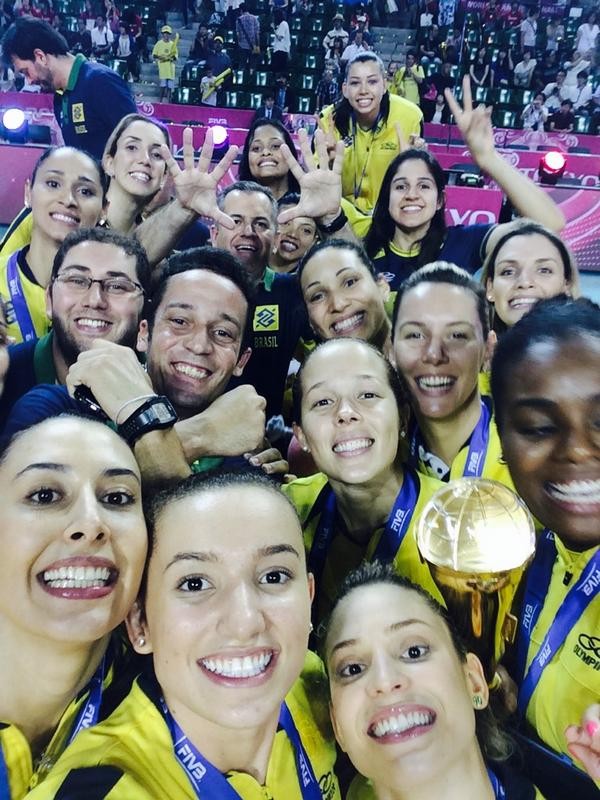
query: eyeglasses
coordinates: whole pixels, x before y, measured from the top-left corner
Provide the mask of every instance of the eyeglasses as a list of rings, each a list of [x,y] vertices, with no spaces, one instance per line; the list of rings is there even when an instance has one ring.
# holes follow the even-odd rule
[[[53,280],[59,283],[76,293],[82,294],[88,292],[94,283],[98,283],[103,293],[115,297],[136,296],[140,294],[144,294],[144,289],[140,284],[123,277],[112,277],[101,279],[94,279],[81,275],[59,274]]]

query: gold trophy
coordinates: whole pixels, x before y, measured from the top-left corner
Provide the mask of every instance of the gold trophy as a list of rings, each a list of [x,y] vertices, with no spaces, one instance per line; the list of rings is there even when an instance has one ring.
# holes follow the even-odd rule
[[[437,492],[426,505],[418,522],[417,541],[422,558],[428,563],[432,576],[446,603],[448,610],[470,650],[478,655],[483,664],[488,682],[493,685],[497,663],[503,652],[504,643],[514,638],[516,622],[510,611],[515,592],[524,570],[535,550],[535,531],[532,519],[525,505],[514,492],[496,481],[473,478],[464,478],[451,482]]]

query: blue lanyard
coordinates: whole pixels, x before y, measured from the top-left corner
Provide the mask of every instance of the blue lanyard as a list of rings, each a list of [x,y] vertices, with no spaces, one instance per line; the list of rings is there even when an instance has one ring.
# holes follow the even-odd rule
[[[487,772],[494,791],[495,796],[496,800],[504,800],[506,797],[506,793],[504,787],[502,783],[492,770],[488,768]]]
[[[105,675],[106,663],[106,652],[96,671],[92,677],[88,685],[88,695],[87,699],[81,708],[74,723],[68,740],[67,745],[71,744],[76,736],[80,731],[91,727],[97,723],[99,717],[103,691],[103,684]]]
[[[82,730],[90,727],[98,721],[102,696],[106,661],[106,653],[88,685],[88,697],[79,712],[73,726],[67,742],[67,746],[71,744],[78,733]],[[11,800],[11,794],[7,766],[2,748],[0,745],[0,800]]]
[[[477,478],[482,476],[488,447],[490,423],[490,412],[487,405],[482,399],[480,403],[480,417],[471,436],[463,476]],[[422,439],[418,426],[415,425],[411,438],[410,449],[411,464],[416,468],[419,460],[419,447],[423,446]]]
[[[2,747],[0,744],[0,800],[11,800],[11,796],[8,772]]]
[[[405,468],[403,484],[398,494],[373,558],[390,563],[395,557],[409,528],[418,497],[420,486],[419,480],[415,471],[409,468]],[[319,587],[328,551],[333,537],[336,513],[336,498],[333,490],[329,488],[329,494],[318,525],[308,559],[308,570],[314,574],[316,586]]]
[[[201,797],[201,788],[206,798],[219,798],[219,800],[239,800],[239,795],[219,770],[203,756],[182,730],[171,714],[163,698],[160,701],[163,715],[171,734],[175,757],[184,770],[194,789],[197,798]],[[279,719],[279,724],[285,731],[294,748],[298,779],[303,800],[322,800],[322,793],[309,760],[302,744],[299,734],[286,704],[282,703]]]
[[[18,252],[14,252],[9,258],[7,264],[7,279],[8,289],[14,312],[16,321],[20,329],[23,341],[31,341],[38,338],[36,334],[30,312],[25,299],[22,286],[17,263]]]
[[[577,621],[600,591],[600,549],[591,558],[578,581],[566,595],[553,621],[520,686],[518,701],[519,711],[524,715],[546,665],[551,662]],[[543,599],[549,587],[556,550],[553,534],[545,530],[540,539],[534,562],[528,576],[524,601],[524,610],[519,625],[518,657],[520,665],[526,663],[520,659],[523,652],[527,652],[530,636],[543,606]]]

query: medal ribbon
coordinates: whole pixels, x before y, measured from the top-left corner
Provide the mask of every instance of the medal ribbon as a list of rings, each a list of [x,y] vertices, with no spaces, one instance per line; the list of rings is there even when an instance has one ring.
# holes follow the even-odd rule
[[[17,259],[18,253],[16,252],[9,257],[7,264],[7,279],[8,289],[14,312],[16,321],[20,329],[24,341],[31,341],[38,338],[36,334],[30,312],[26,302],[18,269]]]
[[[506,796],[506,792],[502,783],[501,782],[492,770],[488,768],[488,775],[493,788],[496,800],[505,800]]]
[[[481,403],[480,417],[470,438],[468,453],[463,472],[463,477],[471,477],[476,478],[481,477],[483,470],[489,442],[490,412],[487,405],[482,398]],[[425,449],[418,426],[415,425],[411,438],[410,449],[411,464],[416,468],[419,460],[419,449],[421,445]]]
[[[194,789],[197,798],[201,797],[201,788],[205,798],[219,798],[219,800],[239,800],[240,796],[218,769],[203,756],[182,730],[171,714],[163,698],[160,701],[163,715],[170,731],[173,744],[174,755],[184,770]],[[285,731],[295,751],[297,774],[303,800],[322,800],[322,794],[288,707],[284,702],[280,710],[279,724]]]
[[[397,553],[408,530],[418,498],[420,485],[416,471],[406,467],[403,483],[387,521],[385,528],[374,554],[374,559],[378,559],[384,562],[391,562]],[[333,537],[336,513],[336,499],[333,491],[330,487],[329,492],[315,535],[308,559],[308,570],[314,574],[316,586],[320,586],[320,582],[325,564],[327,553]]]
[[[600,592],[600,550],[596,550],[576,584],[570,590],[564,599],[520,686],[518,701],[519,711],[524,715],[546,665],[551,662],[577,621]],[[550,550],[555,555],[556,551],[553,534],[545,531],[540,540],[533,565],[527,580],[523,615],[519,625],[519,646],[526,652],[531,634],[543,606],[543,588],[548,589],[551,577],[554,558],[550,559]]]
[[[76,735],[82,730],[96,724],[99,715],[102,696],[106,657],[105,655],[96,671],[88,684],[88,697],[78,714],[68,739],[67,745],[71,744]],[[7,767],[3,751],[0,745],[0,800],[11,800],[10,786]]]

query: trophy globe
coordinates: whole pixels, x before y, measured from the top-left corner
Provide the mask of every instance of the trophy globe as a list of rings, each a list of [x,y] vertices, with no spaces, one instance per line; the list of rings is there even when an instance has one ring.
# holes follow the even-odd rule
[[[535,528],[530,514],[522,500],[510,489],[495,481],[473,478],[463,478],[452,482],[438,491],[427,503],[418,522],[417,543],[422,557],[427,563],[450,613],[469,650],[478,655],[483,664],[488,682],[493,683],[497,661],[501,657],[505,642],[513,639],[516,623],[510,612],[516,589],[524,570],[535,551]]]

